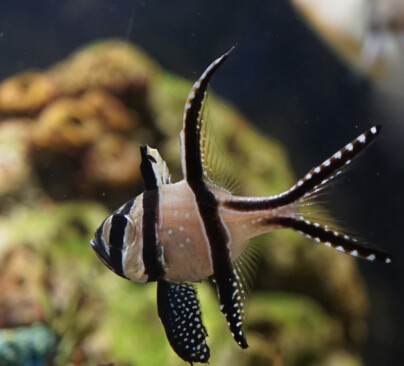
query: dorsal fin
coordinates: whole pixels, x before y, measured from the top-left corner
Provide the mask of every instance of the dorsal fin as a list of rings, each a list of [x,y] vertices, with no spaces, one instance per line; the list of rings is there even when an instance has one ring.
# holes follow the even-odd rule
[[[203,177],[204,181],[218,186],[227,190],[232,193],[239,188],[239,183],[235,177],[236,175],[236,169],[233,164],[217,143],[215,136],[215,129],[209,117],[208,104],[208,94],[204,99],[200,117],[201,121],[200,140],[201,161],[203,170]]]
[[[181,143],[181,162],[184,179],[189,182],[201,182],[203,178],[203,167],[201,155],[201,133],[203,121],[202,115],[204,102],[207,90],[208,84],[212,76],[217,69],[226,59],[233,48],[232,49],[214,61],[194,84],[189,94],[185,105],[183,119],[183,128],[180,135]]]
[[[141,166],[141,170],[145,185],[146,189],[154,189],[161,185],[170,184],[171,180],[170,173],[167,166],[166,162],[162,158],[159,153],[157,149],[151,148],[147,145],[140,147],[141,155],[142,159]]]
[[[248,347],[242,328],[241,303],[236,290],[240,291],[238,273],[233,269],[229,247],[231,239],[219,213],[217,198],[205,183],[201,155],[201,119],[203,103],[209,81],[214,72],[228,56],[228,52],[213,62],[206,70],[192,88],[185,105],[183,130],[181,132],[181,155],[184,178],[193,192],[201,221],[201,226],[206,243],[210,249],[214,277],[216,282],[221,311],[224,313],[230,329],[236,342],[243,348]]]

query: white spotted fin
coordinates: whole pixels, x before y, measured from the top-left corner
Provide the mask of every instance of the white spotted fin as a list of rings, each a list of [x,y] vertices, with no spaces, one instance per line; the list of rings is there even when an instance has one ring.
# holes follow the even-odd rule
[[[245,212],[258,211],[267,212],[292,205],[298,208],[309,202],[331,181],[336,177],[366,148],[372,143],[380,131],[381,126],[374,126],[346,145],[321,164],[313,168],[301,179],[286,192],[270,197],[254,198],[234,197],[223,204],[227,207]],[[376,260],[387,263],[392,261],[391,256],[379,250],[371,248],[356,239],[326,225],[306,219],[304,213],[299,213],[294,209],[287,214],[263,216],[263,225],[274,228],[289,228],[319,243],[350,255],[372,261]]]
[[[184,360],[191,363],[196,362],[206,363],[210,356],[210,351],[206,341],[207,332],[202,322],[201,313],[195,287],[189,283],[175,283],[163,280],[158,280],[157,294],[158,314],[164,326],[167,338],[175,352]]]

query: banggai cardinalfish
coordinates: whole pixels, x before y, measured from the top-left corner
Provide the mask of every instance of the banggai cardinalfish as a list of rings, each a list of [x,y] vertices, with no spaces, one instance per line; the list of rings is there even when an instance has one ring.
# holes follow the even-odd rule
[[[244,197],[233,195],[227,190],[215,184],[210,177],[209,145],[203,114],[203,108],[209,81],[214,73],[227,57],[228,52],[211,64],[193,86],[186,101],[183,117],[183,126],[180,136],[182,173],[185,179],[171,184],[168,168],[158,152],[146,145],[140,148],[142,161],[140,167],[144,181],[145,191],[125,204],[104,220],[96,232],[91,245],[104,264],[121,277],[137,282],[157,281],[157,299],[158,313],[164,326],[167,337],[174,351],[185,361],[207,363],[211,353],[206,342],[207,332],[202,322],[201,313],[194,282],[199,282],[212,275],[216,285],[220,306],[232,335],[240,347],[248,348],[243,330],[245,290],[243,254],[250,238],[275,229],[289,228],[317,242],[345,253],[372,261],[376,260],[389,263],[391,258],[382,252],[365,246],[352,237],[343,234],[317,222],[307,220],[298,209],[315,196],[376,138],[380,130],[379,126],[372,127],[308,173],[287,191],[274,196],[262,197]]]

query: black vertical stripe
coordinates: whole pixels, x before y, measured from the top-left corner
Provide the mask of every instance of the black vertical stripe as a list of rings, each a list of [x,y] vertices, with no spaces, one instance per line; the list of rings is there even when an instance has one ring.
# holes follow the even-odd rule
[[[198,207],[206,232],[211,250],[213,269],[221,305],[221,311],[224,313],[230,329],[236,342],[243,348],[247,348],[248,345],[240,326],[237,325],[240,321],[238,310],[237,301],[233,296],[234,289],[233,283],[237,281],[230,258],[230,253],[227,245],[230,239],[228,236],[219,214],[217,201],[213,193],[206,187],[205,182],[200,184],[190,184],[195,196]]]
[[[124,276],[122,260],[122,251],[124,240],[125,231],[127,223],[127,219],[122,215],[118,214],[114,214],[112,217],[110,231],[109,236],[109,240],[110,248],[109,246],[110,254],[109,259],[110,265],[115,271],[118,275]]]
[[[150,157],[147,153],[147,146],[140,147],[142,161],[140,167],[146,190],[143,194],[143,222],[142,226],[143,236],[143,260],[145,267],[145,273],[148,277],[147,282],[155,281],[164,275],[163,265],[161,261],[162,253],[158,242],[157,225],[159,221],[159,198],[158,181],[153,168],[152,164],[156,162],[154,158]]]
[[[159,200],[159,193],[157,189],[152,190],[146,190],[143,195],[143,259],[145,267],[145,272],[148,276],[147,282],[155,281],[164,275],[164,271],[161,259],[162,254],[159,248],[157,230],[157,225],[159,218],[158,212]]]
[[[248,346],[243,333],[239,324],[240,323],[237,311],[236,301],[233,296],[233,284],[236,280],[231,261],[228,245],[230,239],[221,220],[218,209],[218,203],[215,196],[208,188],[203,181],[203,171],[200,147],[200,114],[203,101],[209,80],[215,71],[223,62],[227,57],[228,53],[214,61],[207,69],[199,80],[199,87],[193,87],[194,97],[186,101],[191,105],[185,110],[184,131],[184,139],[186,174],[186,179],[194,194],[201,217],[204,225],[211,250],[214,276],[216,281],[222,311],[225,315],[234,338],[241,347],[245,348]]]
[[[111,248],[109,248],[110,255],[107,253],[104,246],[104,241],[102,233],[103,231],[105,220],[99,227],[95,233],[95,239],[90,242],[92,247],[104,264],[110,269],[116,273],[120,276],[126,279],[128,279],[123,272],[122,267],[122,261],[118,259],[119,254],[115,253],[113,254],[114,258],[113,263],[111,261]],[[117,263],[118,267],[114,267],[115,263]]]
[[[152,164],[156,162],[155,159],[147,154],[147,144],[146,146],[142,146],[140,147],[141,157],[141,163],[140,167],[146,190],[151,190],[158,189],[157,178],[153,169]]]

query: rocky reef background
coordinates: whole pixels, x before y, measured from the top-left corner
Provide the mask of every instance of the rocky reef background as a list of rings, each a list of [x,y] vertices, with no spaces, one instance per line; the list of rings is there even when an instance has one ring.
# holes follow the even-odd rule
[[[138,145],[146,143],[158,148],[176,178],[180,177],[178,136],[184,102],[191,84],[178,73],[193,81],[210,61],[238,41],[237,49],[212,83],[215,91],[232,101],[228,103],[211,93],[208,110],[224,157],[242,171],[238,175],[242,194],[278,194],[301,174],[374,122],[366,105],[367,85],[337,63],[309,34],[286,5],[238,4],[229,15],[228,2],[210,3],[197,7],[178,3],[159,7],[147,2],[124,2],[106,7],[94,2],[71,1],[60,7],[47,2],[6,7],[1,13],[0,46],[2,57],[0,93],[0,328],[0,360],[15,365],[40,362],[58,365],[90,365],[113,362],[117,365],[173,365],[182,363],[168,345],[156,311],[154,285],[135,285],[117,277],[100,263],[87,243],[96,227],[110,211],[141,191]],[[398,302],[390,289],[400,283],[393,270],[362,263],[360,273],[356,260],[317,246],[290,232],[277,232],[261,239],[262,258],[248,306],[247,333],[251,347],[246,351],[238,350],[227,329],[212,288],[206,283],[198,286],[212,353],[211,364],[292,365],[349,365],[396,364],[400,360]],[[387,250],[397,246],[398,203],[393,199],[398,167],[384,160],[382,143],[377,143],[344,182],[352,191],[337,190],[339,199],[334,210]],[[135,42],[154,56],[154,60],[143,51],[129,43],[116,40],[98,41],[83,47],[91,39],[113,36]],[[24,336],[43,340],[39,346],[24,347]],[[10,355],[17,345],[26,352],[13,359]],[[249,116],[260,127],[254,127],[244,116]]]

